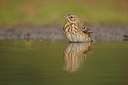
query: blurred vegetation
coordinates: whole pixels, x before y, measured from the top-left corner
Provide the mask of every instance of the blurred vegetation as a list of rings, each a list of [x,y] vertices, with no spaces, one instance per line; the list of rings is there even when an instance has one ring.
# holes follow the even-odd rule
[[[72,0],[0,0],[0,25],[4,26],[22,24],[33,24],[37,25],[48,24],[60,24],[64,23],[63,15],[70,13],[75,13],[82,18],[82,20],[86,21],[87,23],[100,24],[104,23],[111,24],[128,24],[128,0],[76,0],[78,1]]]

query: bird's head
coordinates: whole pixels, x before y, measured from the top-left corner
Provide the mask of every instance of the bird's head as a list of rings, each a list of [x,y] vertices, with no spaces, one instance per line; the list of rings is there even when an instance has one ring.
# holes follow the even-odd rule
[[[74,14],[70,14],[66,16],[63,17],[65,18],[69,21],[68,22],[72,23],[76,23],[80,22],[78,16]]]

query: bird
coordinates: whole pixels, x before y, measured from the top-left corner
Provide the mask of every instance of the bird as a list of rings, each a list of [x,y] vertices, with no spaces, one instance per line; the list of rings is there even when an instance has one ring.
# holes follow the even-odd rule
[[[90,36],[90,35],[93,33],[88,30],[90,30],[84,23],[80,21],[80,19],[76,14],[72,13],[69,14],[63,17],[67,20],[67,23],[64,25],[63,30],[65,35],[69,41],[70,42],[78,43],[87,42],[92,42],[92,40]]]

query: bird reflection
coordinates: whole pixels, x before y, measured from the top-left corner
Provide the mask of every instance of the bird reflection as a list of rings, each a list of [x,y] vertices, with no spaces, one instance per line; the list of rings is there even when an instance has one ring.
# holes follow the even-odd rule
[[[91,43],[70,43],[67,47],[64,52],[64,61],[65,65],[64,66],[64,70],[68,72],[72,72],[70,73],[77,71],[82,63],[87,60],[86,59],[87,55],[86,57],[88,51],[89,51]]]

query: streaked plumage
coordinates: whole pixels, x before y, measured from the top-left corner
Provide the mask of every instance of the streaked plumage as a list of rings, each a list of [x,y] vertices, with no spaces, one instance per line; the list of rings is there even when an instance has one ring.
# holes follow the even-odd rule
[[[91,42],[91,40],[90,36],[91,32],[89,32],[89,29],[84,25],[86,24],[81,23],[79,17],[78,17],[74,14],[70,14],[64,17],[67,19],[67,23],[65,25],[63,29],[65,34],[67,38],[70,42]]]

